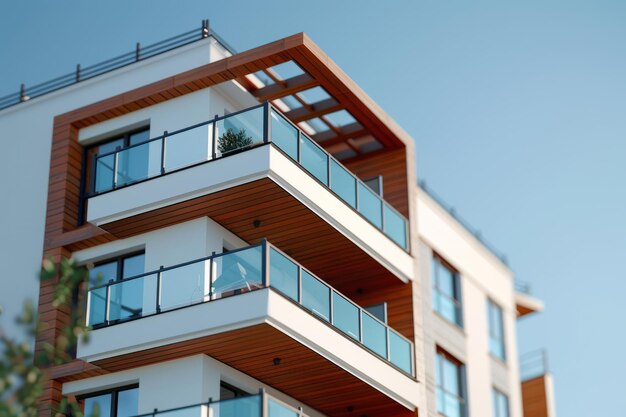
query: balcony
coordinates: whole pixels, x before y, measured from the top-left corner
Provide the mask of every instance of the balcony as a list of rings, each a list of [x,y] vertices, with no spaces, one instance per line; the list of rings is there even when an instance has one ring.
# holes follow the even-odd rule
[[[345,336],[408,375],[413,376],[413,344],[406,338],[357,305],[294,261],[270,243],[264,241],[259,244],[151,272],[119,281],[95,286],[88,291],[87,324],[97,329],[126,321],[149,316],[264,288],[270,288],[307,311]]]
[[[416,382],[414,378],[414,347],[412,342],[370,314],[269,243],[264,241],[259,244],[147,273],[120,281],[92,287],[88,294],[87,323],[94,327],[89,344],[79,343],[77,357],[109,371],[116,371],[198,353],[206,354],[258,379],[320,410],[339,412],[336,408],[341,401],[353,402],[360,396],[387,411],[414,409]],[[322,399],[313,391],[306,390],[307,380],[333,392],[332,396]],[[331,387],[325,387],[330,379],[337,382]]]
[[[547,352],[542,350],[527,353],[520,356],[520,376],[522,389],[523,417],[555,417],[554,391],[552,375],[549,371]]]
[[[520,318],[533,313],[540,312],[544,309],[544,305],[541,300],[533,296],[530,284],[516,279],[514,284],[516,309],[518,318]]]

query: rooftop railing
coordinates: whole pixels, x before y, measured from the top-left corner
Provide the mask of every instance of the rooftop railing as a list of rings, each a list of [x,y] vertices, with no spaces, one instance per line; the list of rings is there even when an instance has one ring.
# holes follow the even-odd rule
[[[110,191],[246,150],[261,145],[271,143],[301,167],[314,179],[324,186],[403,249],[408,250],[409,246],[407,219],[294,124],[268,102],[260,105],[172,132],[168,132],[147,141],[99,155],[94,155],[91,191],[93,195]]]
[[[208,20],[203,20],[201,27],[146,46],[137,43],[134,50],[93,65],[82,67],[78,64],[75,71],[39,84],[28,86],[21,84],[19,92],[0,97],[0,110],[58,90],[140,61],[204,39],[210,36],[217,40],[225,49],[234,54],[234,51],[216,33],[209,29]]]
[[[528,282],[515,279],[514,284],[514,288],[516,292],[528,295],[532,295],[532,288],[530,283]]]
[[[520,371],[520,377],[521,381],[529,380],[546,374],[549,372],[547,351],[543,349],[540,349],[520,355],[519,361]]]
[[[205,417],[209,416],[230,417],[308,417],[303,412],[302,408],[295,408],[283,402],[261,390],[259,394],[228,399],[217,401],[210,401],[203,403],[170,409],[162,410],[155,409],[153,412],[139,415],[134,417]]]
[[[412,342],[337,291],[268,242],[264,240],[260,244],[219,254],[150,272],[118,281],[110,281],[102,285],[96,281],[91,283],[88,293],[87,312],[87,324],[96,328],[123,322],[265,288],[271,288],[306,310],[344,335],[408,375],[414,375]]]

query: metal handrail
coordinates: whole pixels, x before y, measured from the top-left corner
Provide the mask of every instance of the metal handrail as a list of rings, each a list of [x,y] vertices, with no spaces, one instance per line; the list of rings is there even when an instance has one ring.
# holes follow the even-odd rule
[[[548,352],[544,349],[539,349],[525,353],[519,356],[520,379],[524,381],[538,377],[549,373]]]
[[[258,126],[263,130],[263,144],[273,143],[280,151],[304,169],[314,179],[325,187],[358,213],[363,218],[384,233],[396,244],[408,251],[410,247],[409,223],[406,217],[381,197],[372,191],[371,195],[376,199],[380,206],[380,224],[375,224],[359,211],[359,205],[361,189],[370,190],[368,186],[322,147],[308,136],[296,125],[289,120],[283,113],[267,101],[261,104],[222,116],[218,116],[206,121],[155,137],[146,141],[93,156],[91,196],[99,195],[146,180],[158,177],[167,173],[189,168],[190,165],[169,170],[165,165],[166,143],[167,138],[204,126],[213,126],[213,136],[211,140],[211,157],[197,163],[203,163],[218,159],[216,148],[215,128],[218,122],[235,117],[241,114],[263,108],[264,112],[262,126]],[[160,141],[162,156],[159,167],[153,171],[157,174],[119,185],[116,178],[118,169],[117,156],[121,153],[140,146],[145,146]],[[271,127],[272,123],[270,118],[272,113],[276,114],[296,130],[297,134],[297,155],[295,159],[272,141]],[[301,137],[305,138],[325,155],[327,176],[325,184],[314,175],[310,173],[301,161]],[[354,207],[332,190],[332,184],[331,167],[333,163],[340,167],[353,178],[355,186],[354,194],[356,203]],[[95,186],[98,176],[98,160],[114,155],[112,184],[110,188],[100,191],[95,191]],[[403,243],[396,241],[391,235],[387,233],[385,221],[385,212],[386,208],[396,215],[404,223]],[[244,151],[243,148],[232,151]]]
[[[205,408],[209,410],[214,407],[221,407],[224,405],[248,401],[258,397],[258,409],[250,410],[256,413],[239,417],[271,417],[268,408],[268,400],[269,400],[290,411],[301,417],[309,417],[303,411],[303,407],[294,407],[286,403],[267,393],[265,389],[260,389],[258,394],[253,394],[227,399],[215,401],[211,398],[206,402],[198,403],[186,406],[179,407],[160,410],[156,408],[151,412],[137,415],[133,417],[155,417],[164,414],[168,414],[175,413],[187,410],[200,409]],[[213,415],[207,412],[206,415]],[[199,417],[204,414],[198,414]]]
[[[252,249],[261,248],[261,262],[258,266],[261,272],[261,283],[253,282],[255,289],[271,288],[284,297],[294,302],[306,310],[310,311],[302,302],[302,272],[305,272],[329,289],[329,317],[324,320],[349,338],[376,355],[386,360],[389,364],[410,375],[414,376],[414,346],[413,342],[367,311],[312,273],[275,246],[263,238],[260,243],[253,245],[218,254],[214,253],[209,256],[171,266],[165,267],[119,280],[110,280],[106,283],[92,287],[87,290],[87,324],[97,328],[105,327],[133,319],[151,316],[201,303],[209,302],[225,297],[224,293],[242,289],[244,287],[230,288],[218,294],[213,292],[215,278],[213,260]],[[163,273],[197,263],[210,261],[208,283],[209,293],[198,297],[198,301],[190,301],[189,304],[163,308],[161,300],[162,294],[162,279]],[[156,303],[154,313],[142,314],[141,309],[138,314],[127,318],[110,320],[111,287],[121,285],[147,277],[154,276],[156,281],[155,296]],[[271,283],[270,264],[271,251],[275,251],[291,262],[298,268],[297,285],[299,289],[297,300],[283,293]],[[334,324],[335,318],[332,299],[335,293],[358,309],[359,329],[358,339],[352,338]],[[364,314],[385,328],[386,358],[369,348],[364,342],[362,320]],[[409,348],[410,372],[393,363],[391,357],[390,332],[407,343]],[[90,323],[91,315],[91,300],[93,296],[104,300],[104,323]],[[120,304],[120,308],[130,311],[136,311]],[[101,289],[106,289],[104,296],[98,293]],[[247,282],[249,291],[254,291]]]
[[[188,31],[143,47],[137,42],[135,50],[114,57],[98,63],[83,67],[77,65],[75,71],[28,87],[24,84],[21,84],[19,92],[8,94],[0,98],[0,110],[13,106],[18,104],[53,92],[66,87],[126,66],[145,59],[153,57],[207,38],[211,37],[230,53],[235,54],[234,50],[209,27],[208,19],[204,19],[200,28]]]

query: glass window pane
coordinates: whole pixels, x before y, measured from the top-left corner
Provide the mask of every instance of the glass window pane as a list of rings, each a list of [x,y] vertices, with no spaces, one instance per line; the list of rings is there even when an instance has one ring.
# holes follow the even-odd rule
[[[406,229],[406,223],[403,217],[390,208],[386,203],[383,208],[384,220],[384,231],[386,235],[403,248],[407,248]]]
[[[330,288],[304,270],[302,270],[302,305],[325,320],[329,321],[330,313]]]
[[[264,124],[263,115],[264,111],[262,107],[232,115],[218,121],[216,134],[217,142],[216,151],[219,156],[238,150],[242,150],[263,142],[263,132]]]
[[[156,298],[156,284],[157,274],[151,275],[124,281],[109,286],[109,320],[113,321],[141,317],[155,312]],[[148,295],[145,299],[144,304],[144,292]]]
[[[94,287],[108,283],[111,280],[117,280],[117,268],[118,264],[117,261],[113,261],[95,266],[89,270],[89,286]]]
[[[445,396],[445,413],[446,417],[462,417],[462,404],[459,398],[456,396],[446,393]]]
[[[117,153],[118,161],[116,174],[117,176],[117,186],[121,186],[145,179],[152,176],[160,174],[160,155],[161,141],[147,143],[134,147],[123,150]],[[152,170],[152,175],[150,169],[150,161],[151,153],[155,151],[158,146],[158,163],[159,169],[157,172],[153,166]]]
[[[458,366],[454,363],[444,358],[443,361],[443,388],[448,392],[456,395],[460,395],[459,384],[459,370]]]
[[[358,187],[358,210],[361,214],[378,228],[380,229],[382,225],[382,202],[374,192],[365,185],[359,182]]]
[[[272,248],[270,252],[270,286],[276,289],[293,300],[298,302],[298,266],[293,262],[279,252]]]
[[[120,149],[124,147],[124,138],[120,138],[120,139],[113,140],[106,143],[105,143],[98,145],[98,154],[100,155],[115,151],[116,149],[120,148]]]
[[[129,257],[123,259],[123,279],[143,274],[145,271],[145,257],[144,253],[139,255]]]
[[[356,180],[349,172],[333,159],[332,158],[330,163],[331,169],[331,190],[352,207],[356,207]]]
[[[100,417],[111,417],[111,411],[112,394],[106,394],[93,397],[85,398],[84,403],[84,408],[85,416],[89,416],[96,415]]]
[[[410,374],[412,370],[412,355],[410,343],[395,332],[390,330],[389,333],[389,337],[390,361],[401,369]]]
[[[138,388],[133,388],[135,389],[131,389],[118,392],[117,405],[117,413],[116,417],[130,417],[138,415],[138,396],[139,392]]]
[[[96,159],[95,186],[95,192],[101,192],[109,190],[113,188],[114,178],[114,165],[115,155],[111,154]]]
[[[366,313],[362,311],[362,336],[364,345],[384,358],[387,358],[386,327],[381,323]]]
[[[209,300],[209,282],[210,260],[197,262],[180,267],[161,272],[161,280],[160,303],[161,310],[166,310]]]
[[[437,312],[447,320],[453,323],[457,323],[456,308],[454,301],[444,295],[438,294],[438,302],[437,300],[438,307]]]
[[[335,326],[339,329],[353,338],[359,341],[359,315],[360,311],[357,307],[342,296],[335,292],[333,292],[333,314],[332,321]]]
[[[436,395],[437,411],[445,415],[445,406],[444,393],[442,389],[438,387],[436,389]]]
[[[304,135],[300,135],[300,139],[301,153],[300,162],[303,167],[320,181],[326,185],[328,184],[328,155],[310,139]]]
[[[268,400],[268,417],[298,417],[298,412],[291,409],[285,406],[270,398]]]
[[[134,145],[148,141],[150,138],[150,133],[149,129],[147,129],[131,134],[129,138],[129,145]]]
[[[365,310],[384,323],[387,323],[387,318],[386,303],[381,303],[369,306],[368,306],[364,308]]]
[[[455,276],[453,272],[443,265],[439,264],[438,279],[438,289],[442,292],[449,297],[454,298],[455,294],[454,287],[455,280]]]
[[[276,111],[272,110],[271,113],[271,128],[272,142],[277,145],[280,149],[297,162],[298,159],[297,151],[298,141],[298,130],[280,115]]]
[[[215,269],[213,273],[213,291],[214,298],[220,298],[225,296],[234,295],[263,287],[263,283],[261,267],[262,263],[262,248],[257,246],[234,252],[230,252],[214,258],[213,263]]]
[[[212,156],[212,124],[204,125],[166,137],[165,140],[166,147],[164,165],[166,171],[171,171],[183,167],[209,160]]]

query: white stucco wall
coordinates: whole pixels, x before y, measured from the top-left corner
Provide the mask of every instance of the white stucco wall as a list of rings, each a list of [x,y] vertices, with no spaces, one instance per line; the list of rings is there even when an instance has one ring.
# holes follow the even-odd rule
[[[429,415],[436,415],[436,406],[434,392],[435,346],[440,346],[466,365],[469,416],[492,417],[492,388],[495,387],[509,396],[511,417],[522,417],[521,394],[518,371],[518,359],[516,341],[516,315],[513,276],[512,271],[490,252],[472,235],[429,196],[418,189],[418,225],[420,244],[420,272],[424,290],[424,308],[425,326],[429,347],[426,351],[428,367],[427,388],[429,395]],[[463,329],[450,323],[433,311],[431,268],[433,251],[441,256],[460,272],[463,313]],[[496,359],[489,353],[487,305],[487,299],[491,299],[503,308],[504,316],[506,363]]]
[[[0,207],[0,263],[4,268],[4,274],[0,282],[0,304],[5,312],[0,317],[0,324],[9,335],[20,334],[14,323],[14,318],[21,309],[22,301],[27,298],[37,302],[39,285],[37,275],[42,257],[53,120],[55,116],[142,86],[222,58],[224,53],[211,37],[207,39],[137,63],[0,111],[0,130],[4,159],[0,169],[2,203]]]

